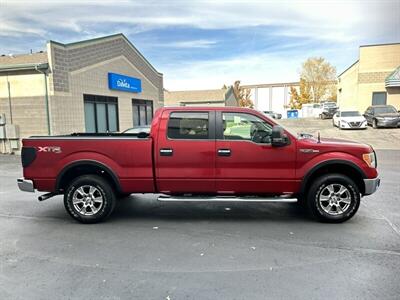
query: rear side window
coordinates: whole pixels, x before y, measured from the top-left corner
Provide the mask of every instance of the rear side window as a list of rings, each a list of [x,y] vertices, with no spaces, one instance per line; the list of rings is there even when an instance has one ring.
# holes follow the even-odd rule
[[[209,116],[208,112],[172,112],[170,116],[168,124],[167,137],[171,139],[209,139]]]

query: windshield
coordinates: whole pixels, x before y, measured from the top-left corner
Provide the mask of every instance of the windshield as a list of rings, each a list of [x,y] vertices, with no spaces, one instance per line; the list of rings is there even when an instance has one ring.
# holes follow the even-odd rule
[[[336,103],[334,102],[327,102],[322,105],[325,107],[336,107]]]
[[[360,116],[360,113],[357,111],[344,111],[346,112],[341,112],[341,116],[344,117],[351,117]]]
[[[375,114],[394,113],[396,113],[396,111],[394,107],[392,106],[386,106],[384,107],[375,107],[374,110]]]

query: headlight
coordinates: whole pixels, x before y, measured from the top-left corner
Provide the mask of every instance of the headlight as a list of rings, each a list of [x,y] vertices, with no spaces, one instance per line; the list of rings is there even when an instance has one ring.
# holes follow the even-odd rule
[[[344,120],[340,120],[340,122],[347,124],[348,122]]]
[[[363,159],[366,164],[370,167],[372,168],[376,168],[376,161],[375,154],[374,152],[370,152],[370,153],[363,154]]]

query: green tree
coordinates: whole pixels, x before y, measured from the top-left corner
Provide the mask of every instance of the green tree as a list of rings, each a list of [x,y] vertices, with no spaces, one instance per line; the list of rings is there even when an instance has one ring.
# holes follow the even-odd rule
[[[303,103],[306,103],[307,94],[309,94],[310,102],[319,102],[322,100],[332,99],[336,97],[334,94],[333,90],[336,90],[336,68],[334,67],[327,61],[322,57],[311,57],[306,60],[302,65],[302,69],[300,73],[300,83],[302,79],[304,82],[304,93]]]

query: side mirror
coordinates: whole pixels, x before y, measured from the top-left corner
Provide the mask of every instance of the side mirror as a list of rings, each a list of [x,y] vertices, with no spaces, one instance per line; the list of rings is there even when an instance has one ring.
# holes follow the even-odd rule
[[[280,147],[285,146],[289,144],[289,140],[282,127],[278,125],[274,125],[272,129],[271,141],[271,145],[274,147]]]

